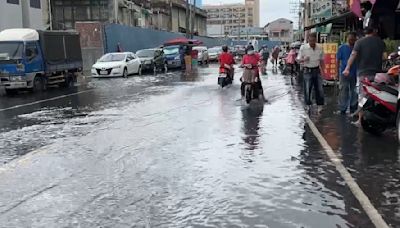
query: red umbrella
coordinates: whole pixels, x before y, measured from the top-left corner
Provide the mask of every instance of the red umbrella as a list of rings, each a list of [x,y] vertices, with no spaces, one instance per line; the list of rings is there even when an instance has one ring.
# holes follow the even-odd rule
[[[187,39],[187,38],[182,37],[180,38],[176,38],[168,41],[164,43],[165,46],[176,45],[192,45],[194,46],[203,44],[202,43],[202,42],[198,40]]]

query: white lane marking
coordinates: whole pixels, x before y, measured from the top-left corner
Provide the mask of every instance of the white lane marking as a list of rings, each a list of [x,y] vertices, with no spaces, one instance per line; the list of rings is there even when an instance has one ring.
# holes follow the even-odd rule
[[[313,133],[316,137],[324,149],[331,161],[335,166],[337,170],[345,181],[348,186],[353,194],[359,202],[366,213],[374,225],[379,228],[389,228],[388,224],[384,220],[365,194],[358,185],[354,179],[344,166],[341,161],[330,146],[309,117],[310,116],[306,116],[306,121]]]
[[[52,101],[68,97],[84,93],[87,93],[93,91],[93,89],[89,90],[87,90],[71,94],[64,95],[51,98],[37,101],[29,103],[18,105],[2,109],[0,109],[0,113],[1,112],[5,111],[19,108],[23,107],[30,106],[37,104],[43,103],[45,102]]]

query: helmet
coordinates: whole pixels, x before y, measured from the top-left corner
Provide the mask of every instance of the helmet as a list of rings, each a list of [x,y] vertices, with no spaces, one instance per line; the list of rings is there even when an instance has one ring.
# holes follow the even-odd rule
[[[268,46],[267,45],[263,45],[262,48],[268,48]]]
[[[400,75],[400,65],[397,65],[393,67],[388,70],[387,74],[391,76],[396,76]]]
[[[392,84],[392,82],[391,78],[388,74],[384,73],[377,73],[375,76],[374,81],[379,84]]]
[[[224,52],[228,52],[228,46],[227,45],[223,45],[222,48],[223,53]]]

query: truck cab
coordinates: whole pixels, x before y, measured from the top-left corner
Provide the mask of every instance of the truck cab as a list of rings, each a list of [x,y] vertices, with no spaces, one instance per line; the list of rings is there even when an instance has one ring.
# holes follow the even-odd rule
[[[20,29],[20,30],[7,33],[0,33],[0,85],[4,86],[7,90],[28,88],[33,88],[33,82],[36,74],[44,74],[44,69],[42,57],[42,53],[40,49],[39,38],[39,34],[34,30],[26,29]]]
[[[39,31],[31,29],[7,29],[0,32],[0,86],[4,87],[7,93],[14,93],[20,90],[42,91],[47,89],[47,85],[58,85],[64,87],[70,87],[76,80],[77,74],[82,71],[82,56],[79,38],[79,34],[75,32],[57,31]]]

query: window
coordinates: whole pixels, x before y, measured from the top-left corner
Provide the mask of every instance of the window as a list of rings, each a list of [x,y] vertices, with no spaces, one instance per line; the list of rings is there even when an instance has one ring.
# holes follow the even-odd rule
[[[19,0],[7,0],[7,3],[14,4],[20,5],[19,4]]]
[[[30,7],[33,8],[41,9],[41,1],[39,0],[30,0]]]
[[[38,52],[37,47],[35,43],[30,43],[26,44],[26,47],[25,54],[29,61],[32,61],[38,54]]]

